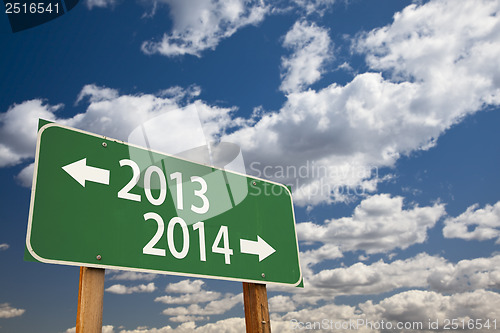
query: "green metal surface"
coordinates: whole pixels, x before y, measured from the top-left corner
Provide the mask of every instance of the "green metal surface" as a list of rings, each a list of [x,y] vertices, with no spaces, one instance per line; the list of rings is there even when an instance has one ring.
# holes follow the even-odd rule
[[[39,133],[26,246],[29,253],[37,261],[59,264],[135,270],[149,272],[194,276],[262,283],[298,285],[301,279],[294,215],[290,191],[282,185],[191,162],[110,139],[51,123],[41,126]],[[62,168],[86,157],[86,166],[109,171],[108,182],[87,180],[84,187]],[[275,250],[260,261],[259,255],[244,249],[242,243],[255,244],[259,236]],[[127,165],[120,166],[120,160],[132,160],[139,167],[140,176],[130,191],[122,190],[130,182],[134,180],[132,167]],[[144,217],[150,212],[164,221],[164,231],[160,234],[156,220]],[[164,256],[145,253],[145,246],[151,242],[154,249],[164,250]],[[119,197],[119,191],[140,197],[140,201]],[[161,191],[159,178],[164,176],[167,184]],[[151,181],[150,190],[144,189],[146,177]],[[178,191],[182,191],[182,204],[178,202]],[[193,181],[191,177],[200,177],[204,180]],[[206,182],[206,190],[203,194],[202,182]],[[145,195],[149,190],[153,203]],[[162,190],[166,196],[164,201],[160,199]],[[152,240],[158,232],[159,241]],[[223,245],[226,237],[229,244]],[[226,251],[233,254],[217,253]],[[149,167],[150,175],[146,175]],[[168,238],[170,232],[170,247]]]

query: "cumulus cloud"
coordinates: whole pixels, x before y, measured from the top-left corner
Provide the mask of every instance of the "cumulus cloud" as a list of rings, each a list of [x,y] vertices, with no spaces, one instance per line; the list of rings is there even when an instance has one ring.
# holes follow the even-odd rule
[[[122,294],[143,293],[150,293],[156,290],[156,285],[152,282],[146,285],[142,284],[135,286],[131,286],[129,287],[124,285],[118,284],[113,285],[105,289],[105,291],[116,294]]]
[[[374,328],[382,322],[394,325],[390,332],[406,332],[415,331],[429,333],[437,331],[429,328],[429,321],[438,323],[438,329],[443,331],[445,320],[455,319],[459,320],[480,319],[483,324],[489,318],[490,328],[474,330],[478,332],[490,332],[494,327],[493,320],[500,317],[500,294],[482,289],[475,291],[446,295],[434,291],[412,290],[405,291],[380,300],[379,302],[369,301],[353,305],[338,305],[333,303],[291,311],[283,314],[271,313],[271,323],[272,331],[281,332],[296,332],[299,328],[299,322],[304,330],[307,324],[322,328],[342,332],[356,331],[361,333],[376,332],[383,332],[383,330]],[[245,332],[245,325],[244,318],[228,318],[216,322],[198,326],[193,322],[186,322],[174,328],[167,326],[160,328],[148,328],[142,327],[132,330],[121,330],[120,333],[183,333],[187,332],[206,333],[224,332],[231,333]],[[413,325],[412,329],[396,329],[397,322],[403,325]]]
[[[20,309],[14,308],[8,303],[1,303],[0,306],[0,318],[11,318],[21,316],[25,311],[24,309]]]
[[[167,92],[163,91],[156,95],[150,94],[122,95],[116,90],[91,84],[83,87],[77,99],[77,103],[88,102],[86,111],[69,118],[58,117],[57,112],[64,105],[51,105],[37,99],[13,105],[4,113],[0,115],[0,168],[19,164],[34,159],[38,119],[41,118],[124,141],[130,142],[129,137],[134,130],[148,122],[156,126],[148,126],[148,142],[152,143],[151,148],[168,153],[175,154],[180,146],[190,148],[197,147],[212,141],[216,141],[225,128],[238,124],[241,120],[230,115],[235,108],[224,108],[208,105],[201,101],[188,102],[190,96],[196,96],[199,92],[198,88],[190,87],[185,91],[177,87]],[[16,178],[24,186],[31,186],[34,165],[26,166]],[[182,123],[183,127],[171,125],[174,123]],[[181,134],[184,139],[180,143],[178,138]],[[165,128],[171,129],[166,133]]]
[[[18,184],[24,187],[31,187],[32,185],[34,170],[34,163],[30,163],[20,171],[18,175],[15,176],[16,181],[17,179]]]
[[[154,280],[157,276],[157,274],[145,273],[136,272],[132,271],[120,271],[106,270],[106,274],[110,274],[109,280],[127,280],[131,281],[142,280],[150,281]]]
[[[422,332],[433,332],[434,330],[429,329],[429,320],[433,322],[438,322],[439,329],[443,329],[445,320],[457,319],[458,321],[465,320],[466,322],[470,319],[474,320],[480,318],[483,323],[488,319],[492,320],[500,317],[500,294],[490,291],[486,291],[481,289],[472,292],[460,293],[452,295],[443,295],[432,291],[412,290],[400,293],[385,299],[376,304],[370,301],[359,305],[362,312],[369,318],[396,322],[417,323],[422,323]],[[478,333],[482,331],[486,332],[490,329],[477,329]],[[447,326],[450,327],[450,321]]]
[[[205,283],[204,281],[200,280],[191,280],[187,279],[176,283],[171,283],[167,285],[165,290],[166,292],[179,293],[196,293],[201,292],[202,288],[202,287]]]
[[[84,129],[91,129],[96,133],[111,136],[124,141],[130,133],[141,121],[145,121],[161,112],[165,112],[177,107],[171,100],[167,99],[156,98],[152,95],[122,96],[106,93],[101,93],[101,89],[107,92],[108,88],[100,88],[94,85],[83,86],[79,99],[88,96],[90,104],[86,112],[70,118],[58,118],[55,112],[64,106],[59,104],[54,106],[47,104],[43,101],[37,99],[24,102],[20,104],[15,104],[8,109],[6,113],[0,114],[0,166],[7,166],[19,164],[24,160],[34,158],[38,122],[39,118],[64,124]]]
[[[199,333],[215,333],[219,332],[232,333],[240,333],[245,331],[245,323],[244,318],[228,318],[213,323],[209,323],[202,326],[197,327],[194,321],[188,322],[183,323],[173,329],[171,326],[166,326],[159,328],[139,328],[132,330],[121,330],[120,333],[188,333],[192,332]]]
[[[488,0],[474,0],[457,6],[453,0],[436,0],[420,5],[414,3],[395,15],[392,25],[370,31],[357,41],[357,50],[367,54],[367,62],[373,69],[388,71],[397,80],[408,80],[425,83],[429,82],[428,88],[442,88],[433,92],[432,97],[437,97],[445,92],[453,93],[452,97],[460,96],[464,92],[468,92],[456,102],[465,104],[457,113],[465,112],[464,107],[472,109],[480,107],[482,103],[498,103],[498,59],[494,56],[500,50],[498,16],[500,6],[499,2]],[[450,83],[453,78],[453,90],[443,86],[443,82]],[[453,101],[450,96],[446,100]]]
[[[160,2],[169,4],[170,14],[173,21],[173,30],[169,33],[165,33],[160,41],[150,40],[142,44],[142,50],[147,54],[158,53],[167,56],[176,56],[188,54],[200,57],[202,51],[215,48],[220,41],[231,36],[238,30],[249,25],[255,25],[262,21],[269,9],[262,0],[256,0],[206,1],[202,0],[188,1],[164,0]]]
[[[313,266],[317,264],[326,260],[331,260],[341,258],[344,256],[338,245],[332,244],[325,244],[316,249],[308,250],[300,252],[300,258],[301,268],[303,276],[307,277],[312,276],[313,272]]]
[[[243,295],[241,294],[236,295],[232,294],[226,294],[223,298],[211,301],[204,306],[203,307],[197,304],[192,304],[186,307],[170,307],[161,312],[164,314],[171,317],[170,320],[176,321],[195,320],[206,320],[205,316],[223,314],[231,309],[238,304],[243,303]]]
[[[86,0],[85,3],[87,7],[89,10],[95,8],[93,7],[104,8],[111,7],[115,5],[116,4],[116,0]]]
[[[178,86],[174,86],[160,91],[159,95],[163,97],[172,98],[178,103],[184,99],[188,100],[188,101],[199,96],[201,92],[201,87],[194,85],[190,85],[189,87],[185,88]]]
[[[483,208],[479,208],[478,204],[468,207],[466,211],[457,217],[450,217],[445,220],[445,225],[443,229],[443,235],[447,238],[459,238],[467,240],[477,240],[481,241],[491,239],[497,239],[496,244],[500,243],[500,201],[493,205],[487,205]]]
[[[348,189],[356,189],[363,194],[375,190],[378,182],[378,168],[393,166],[400,156],[434,146],[438,137],[466,116],[483,109],[487,105],[498,105],[500,101],[500,59],[496,56],[500,51],[498,2],[476,0],[457,7],[454,1],[433,1],[422,4],[412,4],[396,15],[392,24],[357,36],[353,41],[353,50],[364,56],[370,71],[356,75],[351,82],[344,85],[333,84],[321,89],[290,93],[283,107],[275,113],[264,114],[252,127],[248,125],[227,136],[226,140],[240,144],[247,160],[260,162],[250,171],[261,177],[265,167],[274,180],[293,185],[295,202],[305,205],[342,201],[349,198]],[[309,170],[304,177],[295,177],[293,172],[302,166]]]
[[[20,163],[25,160],[33,157],[37,132],[38,118],[42,118],[48,120],[55,120],[57,111],[62,108],[62,104],[50,106],[45,101],[38,99],[26,101],[19,104],[15,104],[8,109],[7,112],[0,114],[0,167],[12,166]]]
[[[322,306],[303,309],[295,311],[289,312],[283,315],[276,315],[272,316],[271,321],[272,330],[282,332],[295,332],[300,329],[305,330],[314,330],[311,328],[306,328],[309,322],[312,326],[316,322],[321,324],[325,319],[328,321],[339,322],[352,320],[354,321],[363,318],[363,314],[356,310],[355,306],[328,304]],[[363,326],[358,329],[353,330],[362,333],[368,332]],[[345,332],[348,330],[336,329],[333,326],[332,330],[341,332]],[[318,331],[322,327],[317,325],[315,331]]]
[[[447,329],[450,329],[451,319],[463,320],[467,323],[468,319],[480,319],[483,324],[489,319],[490,328],[477,329],[476,332],[488,332],[495,328],[492,320],[499,317],[500,294],[490,291],[480,290],[452,295],[444,295],[436,292],[417,290],[409,290],[383,299],[377,303],[369,301],[352,306],[331,304],[299,310],[280,315],[274,314],[271,319],[272,329],[281,332],[296,332],[299,328],[306,330],[309,325],[311,331],[315,324],[316,330],[324,329],[345,332],[355,331],[364,333],[373,332],[422,332],[429,333],[444,329],[445,320],[449,320]],[[429,327],[429,322],[437,322],[438,326],[434,329]],[[385,330],[381,328],[382,322],[385,323]],[[397,328],[398,324],[402,328]]]
[[[293,50],[292,56],[282,58],[282,63],[283,71],[280,89],[287,93],[300,91],[321,78],[322,70],[327,60],[331,60],[332,56],[330,51],[331,45],[331,40],[326,29],[319,27],[315,24],[304,21],[298,21],[285,36],[283,46]]]
[[[155,298],[155,302],[160,302],[166,304],[191,304],[188,306],[170,307],[164,310],[163,314],[171,317],[169,319],[175,322],[182,322],[207,320],[212,315],[223,314],[238,304],[242,302],[242,294],[237,295],[231,294],[222,295],[221,293],[203,289],[205,282],[201,280],[194,280],[186,279],[175,283],[171,283],[166,286],[165,291],[169,293],[181,294],[177,296],[167,295]],[[208,303],[203,306],[199,305],[202,303]]]
[[[423,288],[428,286],[428,278],[432,270],[446,263],[445,259],[422,253],[413,258],[402,260],[398,260],[388,263],[381,260],[368,265],[360,262],[348,267],[322,270],[306,279],[307,283],[313,288],[319,288],[318,293],[326,293],[331,294],[328,296],[324,295],[323,298],[333,295],[337,295],[378,294],[395,290],[401,288],[415,288],[419,287]]]
[[[292,298],[288,296],[281,295],[277,295],[268,299],[269,309],[270,312],[288,312],[293,311],[296,309],[296,305]]]
[[[378,194],[366,198],[355,208],[352,216],[336,219],[327,220],[323,225],[310,222],[298,223],[297,230],[299,240],[307,242],[319,242],[333,246],[337,246],[342,252],[362,250],[368,254],[388,252],[397,248],[405,249],[414,244],[423,243],[427,238],[427,230],[433,227],[438,220],[445,214],[444,205],[436,203],[432,206],[424,207],[415,206],[407,209],[403,209],[403,198],[398,196],[392,197],[387,194]]]
[[[378,295],[382,293],[392,292],[402,289],[428,289],[440,293],[449,294],[473,291],[480,289],[490,289],[494,290],[500,288],[500,270],[498,265],[500,261],[500,255],[487,258],[479,258],[468,260],[462,260],[456,263],[450,262],[444,258],[437,256],[432,256],[425,253],[420,253],[414,257],[406,259],[389,262],[382,260],[369,264],[359,262],[347,267],[342,267],[330,269],[321,269],[316,272],[312,269],[304,269],[304,282],[307,288],[294,290],[292,298],[296,304],[316,304],[320,301],[328,301],[339,295]],[[291,291],[280,287],[270,287],[271,289],[287,292]]]
[[[295,4],[299,6],[299,8],[303,10],[305,9],[307,15],[316,14],[322,16],[326,10],[330,9],[333,5],[335,2],[335,0],[294,0]]]
[[[355,36],[352,49],[365,57],[370,72],[358,74],[345,85],[332,84],[321,89],[291,92],[281,109],[247,121],[232,118],[233,108],[220,108],[198,101],[180,105],[175,97],[159,94],[120,95],[115,89],[86,85],[76,100],[80,103],[85,99],[90,104],[85,112],[68,119],[57,119],[56,112],[62,105],[52,106],[41,100],[33,100],[14,105],[0,117],[0,166],[16,165],[33,157],[37,117],[42,117],[125,141],[129,133],[140,124],[168,111],[197,109],[207,137],[237,144],[241,147],[250,174],[291,185],[294,192],[294,202],[299,205],[314,205],[349,200],[354,196],[374,193],[378,183],[388,178],[379,176],[379,168],[392,167],[400,156],[434,146],[440,135],[468,115],[500,102],[500,64],[497,55],[500,51],[498,3],[490,1],[471,1],[456,7],[454,2],[442,0],[410,5],[395,16],[392,24]],[[267,8],[259,2],[243,5],[238,1],[225,3],[207,2],[192,7],[195,13],[207,11],[207,22],[220,11],[228,10],[238,23],[245,22],[239,17],[252,11],[247,8]],[[172,6],[178,9],[179,30],[199,31],[190,27],[190,17],[191,5],[179,2]],[[323,37],[325,30],[308,23],[298,23],[295,41],[300,41],[312,31]],[[28,168],[21,177],[29,185]],[[306,83],[305,78],[298,74],[301,83]],[[211,30],[197,27],[205,32]],[[224,133],[230,127],[232,132]]]
[[[76,104],[80,103],[86,97],[92,103],[100,102],[103,101],[107,101],[115,99],[119,97],[119,92],[115,89],[109,88],[96,86],[95,84],[88,84],[83,87],[79,94],[75,103]]]
[[[166,304],[184,304],[203,303],[212,301],[220,298],[222,294],[218,292],[202,290],[202,291],[195,293],[183,294],[179,296],[173,296],[167,295],[155,298],[155,302],[160,302]]]
[[[500,289],[500,255],[489,258],[479,258],[468,260],[462,260],[455,264],[448,263],[435,268],[430,271],[427,280],[430,288],[444,293],[448,293],[468,291],[478,289]]]
[[[103,325],[102,328],[102,333],[115,333],[114,326],[112,325]],[[68,329],[64,332],[67,333],[76,333],[76,327],[74,327],[72,328]]]

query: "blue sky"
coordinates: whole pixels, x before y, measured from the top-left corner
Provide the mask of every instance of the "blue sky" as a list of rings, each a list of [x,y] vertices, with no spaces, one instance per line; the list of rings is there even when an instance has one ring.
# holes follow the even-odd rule
[[[496,321],[500,326],[500,198],[499,193],[500,123],[500,2],[483,0],[464,1],[322,0],[266,1],[82,0],[73,10],[48,23],[17,33],[11,33],[6,15],[0,15],[0,94],[0,199],[0,332],[73,332],[75,327],[79,268],[23,261],[38,117],[126,141],[135,128],[149,120],[158,121],[174,110],[197,111],[206,141],[233,142],[241,147],[247,173],[292,185],[305,289],[268,286],[271,321],[275,332],[294,331],[294,323],[332,320],[338,323],[360,319],[373,322],[424,323],[439,321],[441,330],[448,319]],[[245,326],[240,283],[108,270],[105,283],[103,332],[241,332]],[[163,124],[170,130],[149,133],[151,140],[167,137],[173,146],[190,145],[197,126],[183,121]],[[360,332],[380,331],[362,326]]]

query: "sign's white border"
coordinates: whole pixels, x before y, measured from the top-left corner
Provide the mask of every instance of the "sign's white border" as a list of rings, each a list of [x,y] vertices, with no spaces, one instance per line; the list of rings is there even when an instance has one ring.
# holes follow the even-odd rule
[[[80,266],[107,269],[112,269],[141,272],[150,273],[203,278],[254,283],[262,283],[278,285],[297,286],[301,283],[303,278],[301,269],[298,242],[296,232],[296,223],[291,192],[285,185],[260,178],[247,175],[211,166],[212,168],[269,183],[283,187],[289,194],[292,206],[293,225],[297,246],[299,273],[299,280],[295,283],[284,283],[262,280],[256,280],[227,277],[215,276],[199,274],[174,272],[158,270],[134,268],[128,267],[86,263],[48,259],[42,257],[35,253],[30,243],[31,237],[32,221],[34,206],[34,201],[36,189],[36,185],[41,136],[45,130],[51,127],[58,127],[107,140],[113,141],[137,148],[197,164],[201,164],[189,160],[168,154],[121,141],[104,136],[73,128],[55,123],[48,123],[39,129],[37,138],[31,196],[26,241],[26,246],[30,254],[38,261],[44,263],[75,266]]]

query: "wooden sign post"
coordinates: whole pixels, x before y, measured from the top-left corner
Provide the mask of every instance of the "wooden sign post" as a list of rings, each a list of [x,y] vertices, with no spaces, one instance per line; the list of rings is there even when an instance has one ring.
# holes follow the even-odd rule
[[[246,332],[249,333],[271,333],[271,327],[269,315],[266,285],[264,284],[249,283],[243,282],[243,290],[245,314]]]
[[[98,333],[102,332],[103,297],[104,291],[104,284],[105,270],[100,268],[80,267],[80,276],[77,314],[76,327],[76,333]]]

